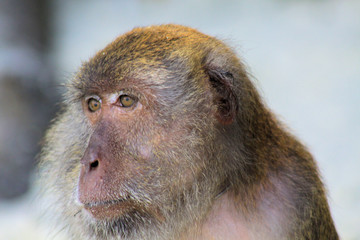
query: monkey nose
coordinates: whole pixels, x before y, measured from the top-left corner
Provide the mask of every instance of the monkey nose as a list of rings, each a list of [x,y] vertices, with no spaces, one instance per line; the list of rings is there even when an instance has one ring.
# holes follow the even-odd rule
[[[99,164],[99,160],[95,159],[97,160],[95,160],[91,162],[90,162],[89,166],[89,170],[91,171],[96,169],[97,168]]]
[[[87,160],[83,161],[81,159],[81,162],[84,168],[85,172],[92,172],[99,168],[100,162],[98,159],[93,159],[95,160],[85,161]]]
[[[89,154],[85,153],[85,154],[81,160],[80,162],[84,167],[86,172],[89,172],[94,171],[99,168],[100,162],[100,158],[96,155],[98,154]]]

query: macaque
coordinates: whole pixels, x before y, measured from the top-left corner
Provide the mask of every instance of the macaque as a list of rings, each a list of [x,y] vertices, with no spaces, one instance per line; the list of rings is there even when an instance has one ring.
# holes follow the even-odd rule
[[[83,65],[68,85],[61,111],[46,134],[40,162],[41,180],[46,191],[54,201],[50,206],[60,213],[57,220],[62,229],[69,234],[69,239],[122,239],[126,240],[143,239],[179,240],[286,239],[317,239],[332,240],[338,237],[329,209],[325,191],[316,164],[307,149],[282,125],[265,105],[251,81],[244,66],[231,48],[218,39],[201,33],[191,28],[177,25],[161,25],[134,29],[116,39]]]

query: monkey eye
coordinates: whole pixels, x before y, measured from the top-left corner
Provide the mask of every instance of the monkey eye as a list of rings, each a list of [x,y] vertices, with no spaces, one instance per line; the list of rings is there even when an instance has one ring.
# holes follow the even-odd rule
[[[133,106],[136,101],[135,98],[128,95],[121,95],[119,98],[119,99],[121,106],[127,108]]]
[[[99,108],[100,110],[101,105],[100,101],[94,98],[90,98],[88,101],[88,107],[91,112],[94,112],[98,110]]]

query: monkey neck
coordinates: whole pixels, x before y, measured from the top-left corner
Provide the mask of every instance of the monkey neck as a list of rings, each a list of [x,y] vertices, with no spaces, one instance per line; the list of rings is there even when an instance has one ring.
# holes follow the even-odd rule
[[[235,240],[240,239],[244,240],[253,239],[283,239],[286,229],[282,229],[282,227],[287,220],[282,211],[285,210],[281,207],[274,209],[269,209],[269,202],[276,201],[276,197],[269,191],[264,191],[263,194],[267,197],[267,201],[258,203],[258,208],[252,212],[247,211],[243,211],[241,204],[229,188],[223,192],[219,193],[204,221],[194,229],[190,230],[181,240],[197,240],[220,239]],[[267,221],[269,217],[272,221]]]

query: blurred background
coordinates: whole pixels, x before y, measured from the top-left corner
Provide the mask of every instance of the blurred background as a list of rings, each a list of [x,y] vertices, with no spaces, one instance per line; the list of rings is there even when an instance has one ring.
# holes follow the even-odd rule
[[[259,90],[270,107],[309,148],[317,160],[328,191],[330,204],[335,222],[342,239],[360,239],[360,70],[360,1],[356,0],[138,0],[0,0],[0,240],[25,239],[62,239],[62,233],[51,231],[39,210],[44,203],[37,199],[37,190],[34,185],[36,157],[44,130],[55,115],[63,89],[61,85],[72,76],[81,63],[90,57],[119,35],[135,27],[153,24],[174,23],[187,25],[219,38],[234,47],[248,67]]]

